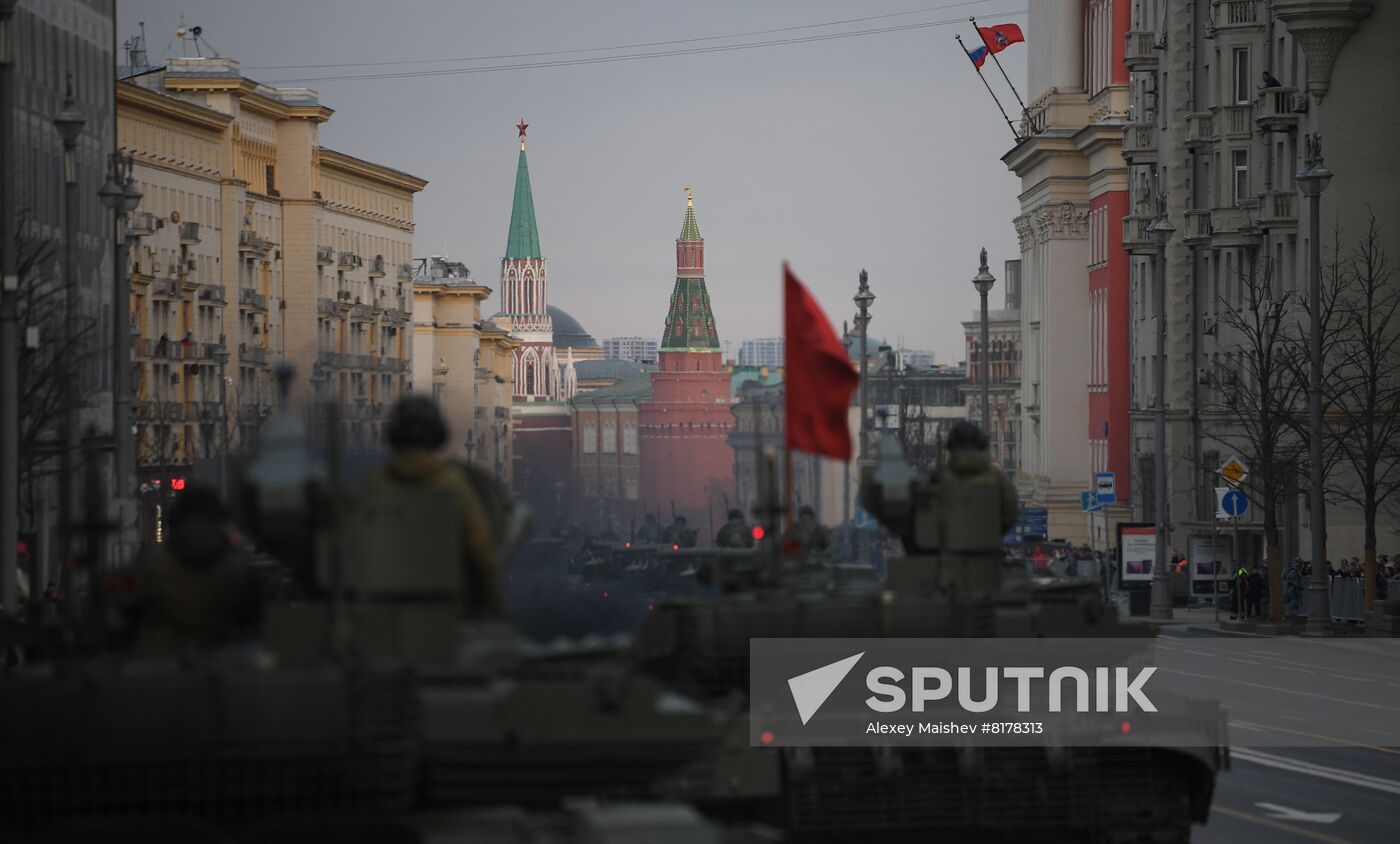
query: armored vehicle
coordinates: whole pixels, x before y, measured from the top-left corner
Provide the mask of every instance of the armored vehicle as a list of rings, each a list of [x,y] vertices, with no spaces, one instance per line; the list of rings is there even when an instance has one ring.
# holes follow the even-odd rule
[[[907,467],[894,440],[883,441],[877,466],[867,469],[862,480],[863,505],[904,543],[905,556],[887,561],[884,584],[866,591],[809,588],[767,541],[746,557],[725,554],[710,561],[711,578],[725,585],[717,597],[666,601],[658,605],[641,637],[637,654],[645,668],[685,691],[712,699],[747,691],[750,638],[767,637],[1151,637],[1149,626],[1121,622],[1094,582],[1031,578],[1020,561],[1006,559],[1001,539],[1007,528],[1007,486],[986,475],[969,480],[941,469],[926,477]],[[962,748],[753,748],[742,766],[734,758],[710,760],[752,770],[765,762],[777,770],[781,794],[765,808],[788,829],[806,838],[872,833],[923,840],[934,830],[993,838],[1003,834],[1018,839],[1187,841],[1191,823],[1207,819],[1217,770],[1227,762],[1224,713],[1210,702],[1192,702],[1184,734],[1200,746]],[[692,791],[685,799],[704,800]]]

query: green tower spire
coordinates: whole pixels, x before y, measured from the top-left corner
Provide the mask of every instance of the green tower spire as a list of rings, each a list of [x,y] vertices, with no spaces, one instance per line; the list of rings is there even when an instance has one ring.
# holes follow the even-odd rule
[[[677,275],[667,315],[661,346],[663,351],[718,351],[720,347],[709,297],[704,278],[704,244],[698,228],[690,189],[686,187],[687,205],[681,234],[677,241]]]
[[[517,127],[520,134],[520,147],[508,241],[505,259],[542,258],[534,209],[525,146],[525,131],[528,126],[523,120]]]

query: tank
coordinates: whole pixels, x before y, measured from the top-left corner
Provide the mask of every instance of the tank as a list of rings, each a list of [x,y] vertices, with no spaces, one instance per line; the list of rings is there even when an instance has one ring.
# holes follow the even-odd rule
[[[1137,637],[1147,641],[1156,631],[1147,625],[1121,622],[1115,607],[1104,604],[1096,581],[1031,578],[1021,560],[1007,558],[1001,546],[1003,502],[994,483],[975,489],[951,487],[947,474],[919,475],[905,464],[896,441],[882,441],[877,464],[862,473],[862,504],[904,545],[904,556],[887,560],[884,582],[863,589],[858,581],[837,589],[834,579],[812,581],[767,538],[753,551],[715,554],[701,577],[720,584],[716,596],[663,600],[644,628],[637,657],[648,671],[692,695],[714,700],[747,693],[751,637]],[[1228,763],[1225,713],[1211,701],[1187,701],[1188,733],[1219,737],[1212,746],[975,748],[967,750],[924,748],[745,748],[749,758],[732,768],[769,766],[777,771],[779,793],[762,810],[792,833],[820,838],[872,833],[921,840],[940,831],[988,839],[1188,841],[1191,823],[1207,820],[1217,771]],[[772,519],[773,503],[759,517]],[[693,790],[686,799],[705,800]]]
[[[262,563],[260,581],[297,581],[266,608],[255,636],[223,649],[188,648],[159,659],[121,651],[101,632],[82,640],[83,630],[103,629],[104,612],[89,613],[46,643],[53,656],[0,679],[0,836],[3,840],[382,841],[472,840],[518,842],[654,840],[719,841],[720,829],[686,805],[661,799],[661,786],[729,734],[732,717],[701,706],[636,669],[628,640],[601,637],[533,643],[502,621],[463,622],[457,540],[442,526],[456,524],[455,502],[414,490],[363,497],[344,492],[333,463],[324,470],[308,457],[300,423],[284,409],[270,420],[241,499],[245,524],[277,563]],[[501,553],[520,542],[519,518],[495,513]],[[64,639],[81,639],[83,647],[62,647]]]

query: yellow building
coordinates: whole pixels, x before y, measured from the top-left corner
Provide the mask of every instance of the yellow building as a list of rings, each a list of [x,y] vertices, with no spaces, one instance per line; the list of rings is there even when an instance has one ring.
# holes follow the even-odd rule
[[[196,460],[251,446],[276,397],[272,371],[281,362],[294,367],[290,396],[297,405],[318,411],[337,403],[347,448],[377,446],[389,405],[411,386],[413,197],[427,182],[401,172],[319,146],[318,127],[333,115],[309,89],[269,87],[242,77],[237,62],[224,58],[176,58],[163,71],[118,83],[118,143],[135,161],[134,175],[144,197],[131,222],[140,239],[131,256],[133,334],[136,359],[141,480],[147,489]]]
[[[520,341],[496,323],[481,320],[481,303],[492,293],[489,287],[475,283],[466,265],[438,256],[416,260],[414,271],[414,306],[413,375],[415,385],[431,385],[432,396],[444,414],[449,427],[448,454],[475,463],[509,483],[513,352]]]

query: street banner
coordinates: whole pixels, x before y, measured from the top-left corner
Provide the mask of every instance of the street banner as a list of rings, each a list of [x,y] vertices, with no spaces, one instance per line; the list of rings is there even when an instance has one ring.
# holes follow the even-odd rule
[[[1149,582],[1152,578],[1152,568],[1156,553],[1156,531],[1154,525],[1130,524],[1119,524],[1119,546],[1121,554],[1121,582]]]

